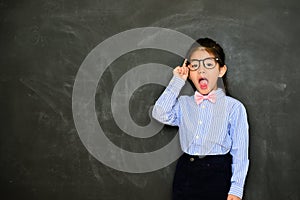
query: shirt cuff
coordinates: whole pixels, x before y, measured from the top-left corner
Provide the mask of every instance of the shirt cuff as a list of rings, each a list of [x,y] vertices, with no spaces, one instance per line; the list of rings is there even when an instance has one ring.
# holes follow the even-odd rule
[[[179,77],[174,75],[169,83],[168,88],[174,93],[175,93],[176,96],[178,96],[182,88],[185,84],[185,80]]]
[[[230,194],[234,195],[240,198],[241,199],[242,199],[243,193],[243,188],[235,185],[231,185],[231,187],[229,191],[229,195]]]

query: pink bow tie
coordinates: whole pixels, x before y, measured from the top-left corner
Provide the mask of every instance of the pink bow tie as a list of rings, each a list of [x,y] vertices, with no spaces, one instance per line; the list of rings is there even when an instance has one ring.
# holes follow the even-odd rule
[[[216,96],[214,91],[211,92],[207,95],[203,95],[201,94],[197,91],[196,90],[194,97],[195,101],[198,105],[204,100],[208,100],[212,102],[213,103],[217,102],[216,101]]]

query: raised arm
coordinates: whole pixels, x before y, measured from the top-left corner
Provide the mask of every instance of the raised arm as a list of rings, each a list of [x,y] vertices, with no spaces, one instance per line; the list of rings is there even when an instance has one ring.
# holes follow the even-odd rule
[[[182,88],[183,87],[188,76],[188,68],[185,66],[186,60],[185,60],[182,67],[178,66],[173,70],[173,77],[168,85],[165,90],[156,102],[153,109],[152,114],[154,118],[162,123],[175,126],[178,126],[179,122],[180,110],[178,102],[178,96]]]

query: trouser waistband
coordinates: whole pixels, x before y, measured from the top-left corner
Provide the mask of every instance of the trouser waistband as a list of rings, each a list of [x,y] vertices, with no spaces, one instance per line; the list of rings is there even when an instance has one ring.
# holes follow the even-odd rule
[[[214,162],[226,162],[224,161],[230,162],[232,161],[232,157],[230,153],[225,154],[221,155],[207,155],[205,156],[199,155],[200,156],[196,155],[190,155],[186,153],[185,152],[182,156],[183,159],[187,159],[191,161],[196,161],[207,162],[205,161]]]

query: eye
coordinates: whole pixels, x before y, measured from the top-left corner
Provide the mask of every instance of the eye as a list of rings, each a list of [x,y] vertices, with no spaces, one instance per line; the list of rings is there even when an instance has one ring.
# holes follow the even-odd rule
[[[192,68],[197,69],[198,67],[198,65],[197,64],[193,64],[192,66],[191,64]]]
[[[208,59],[204,60],[204,65],[208,68],[213,68],[215,65],[215,61],[212,59]]]

